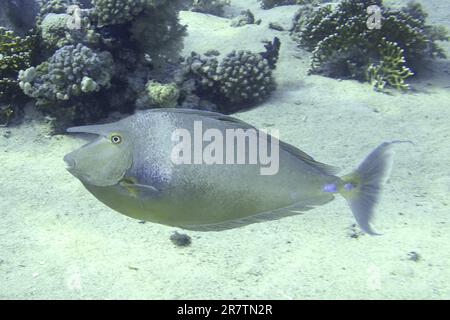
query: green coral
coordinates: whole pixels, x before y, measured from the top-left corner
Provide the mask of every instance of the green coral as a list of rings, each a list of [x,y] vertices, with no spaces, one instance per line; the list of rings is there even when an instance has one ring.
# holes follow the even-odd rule
[[[410,69],[405,66],[404,50],[400,48],[394,43],[383,39],[382,43],[379,45],[380,59],[380,63],[376,65],[372,63],[368,68],[367,73],[367,79],[377,91],[382,91],[387,84],[396,89],[406,90],[410,87],[404,81],[415,74]]]
[[[17,36],[11,31],[4,28],[0,27],[0,100],[11,99],[20,92],[17,79],[17,76],[20,70],[30,66],[35,43],[35,38],[32,36],[27,36],[23,38]]]
[[[38,6],[39,6],[39,10],[38,14],[36,18],[36,25],[37,29],[39,29],[44,18],[49,14],[66,14],[69,6],[72,5],[78,5],[78,2],[75,0],[37,0]]]
[[[387,85],[399,89],[407,89],[406,80],[414,74],[414,69],[428,58],[445,57],[444,52],[438,45],[436,41],[440,40],[444,41],[448,40],[447,32],[441,27],[430,26],[426,24],[426,14],[418,3],[413,3],[400,10],[389,9],[384,7],[381,0],[344,0],[334,9],[330,6],[324,6],[318,9],[310,7],[299,12],[295,19],[295,27],[293,31],[293,37],[298,41],[299,45],[312,53],[311,73],[340,78],[349,78],[371,82],[377,90],[381,90]],[[382,17],[380,29],[369,29],[367,23],[369,19],[367,8],[372,5],[376,5],[381,8]]]
[[[177,105],[180,95],[180,91],[176,84],[163,84],[155,81],[151,81],[146,85],[146,89],[149,99],[150,97],[150,103],[158,107],[167,108],[175,107]]]
[[[67,44],[66,39],[67,26],[72,17],[67,14],[62,14],[48,13],[45,17],[41,24],[41,35],[42,39],[46,45],[53,47],[61,47]]]

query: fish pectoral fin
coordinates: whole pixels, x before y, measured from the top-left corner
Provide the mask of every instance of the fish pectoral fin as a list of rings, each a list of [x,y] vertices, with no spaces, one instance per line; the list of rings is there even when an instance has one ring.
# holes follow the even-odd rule
[[[123,178],[119,183],[120,186],[127,190],[130,195],[137,198],[140,195],[153,195],[160,192],[158,189],[150,185],[145,185],[134,182],[137,180],[134,178]]]

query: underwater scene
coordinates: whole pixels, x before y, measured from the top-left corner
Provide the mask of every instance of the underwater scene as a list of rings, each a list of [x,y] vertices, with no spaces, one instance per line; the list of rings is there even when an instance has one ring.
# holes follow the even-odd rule
[[[200,299],[296,300],[306,299],[450,299],[450,0],[437,0],[1,0],[0,13],[0,299]]]

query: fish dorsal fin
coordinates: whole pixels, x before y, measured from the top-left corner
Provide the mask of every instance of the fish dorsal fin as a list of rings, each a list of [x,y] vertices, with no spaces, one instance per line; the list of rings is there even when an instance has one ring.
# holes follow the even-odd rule
[[[239,125],[243,129],[254,129],[260,131],[253,126],[239,119],[232,117],[219,113],[202,110],[186,109],[177,109],[169,108],[167,109],[153,109],[148,111],[155,112],[159,112],[180,113],[185,114],[202,116],[221,121],[228,122]],[[279,141],[279,146],[284,150],[289,153],[296,158],[308,164],[326,174],[333,175],[337,174],[341,170],[337,167],[333,166],[322,163],[315,160],[310,156],[306,153],[296,147],[284,142]],[[269,137],[274,138],[269,135]]]
[[[328,203],[334,199],[333,195],[328,194],[328,195],[299,202],[287,207],[266,212],[239,219],[226,221],[222,223],[202,225],[194,225],[178,226],[186,230],[208,232],[209,231],[220,231],[242,227],[250,224],[278,220],[285,217],[302,214],[307,211],[313,209],[314,207]]]
[[[295,157],[312,166],[318,169],[322,172],[326,174],[332,175],[336,175],[340,170],[340,168],[322,163],[317,161],[303,151],[287,143],[280,141],[279,140],[280,148],[288,152]]]
[[[238,124],[243,126],[243,129],[249,128],[257,129],[249,124],[243,121],[236,118],[219,113],[210,111],[190,109],[165,108],[163,109],[150,109],[145,112],[156,112],[175,113],[191,115],[195,115],[205,117],[212,119]]]

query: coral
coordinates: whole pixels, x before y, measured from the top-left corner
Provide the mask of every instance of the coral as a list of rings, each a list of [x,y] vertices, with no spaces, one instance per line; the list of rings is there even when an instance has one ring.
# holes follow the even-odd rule
[[[177,103],[180,96],[180,91],[176,84],[162,84],[155,81],[150,81],[146,86],[146,90],[147,94],[150,99],[150,103],[158,107],[166,108],[175,107]]]
[[[195,12],[197,12],[214,15],[219,16],[223,16],[224,14],[224,8],[230,5],[230,0],[194,0],[191,6],[191,10]]]
[[[249,51],[234,51],[225,57],[221,65],[221,69],[219,73],[222,80],[219,90],[220,94],[227,100],[227,104],[244,104],[250,101],[261,102],[275,89],[275,84],[272,75],[272,70],[267,59],[264,59],[262,55],[253,53]]]
[[[298,41],[299,45],[313,54],[312,60],[311,73],[322,74],[332,77],[349,78],[371,82],[377,90],[381,90],[387,85],[399,89],[407,89],[406,79],[414,74],[414,69],[428,58],[443,57],[445,52],[437,46],[436,40],[448,40],[448,36],[442,28],[426,25],[426,15],[419,4],[411,4],[400,10],[395,10],[384,7],[381,0],[344,0],[333,10],[331,6],[325,6],[315,10],[310,7],[303,10],[297,14],[293,31],[293,37]],[[372,5],[380,6],[382,15],[381,28],[369,29],[367,25],[368,17],[367,8]]]
[[[38,1],[40,10],[39,13],[39,18],[42,19],[48,14],[51,13],[59,14],[62,13],[67,13],[67,6],[73,3],[69,0],[40,0]]]
[[[378,65],[371,64],[368,68],[367,72],[368,72],[367,78],[368,80],[376,90],[381,91],[385,88],[386,84],[396,89],[400,89],[404,90],[409,88],[405,81],[406,79],[414,74],[411,70],[404,65],[405,59],[403,55],[404,51],[398,47],[395,43],[387,41],[384,38],[379,47],[381,57],[380,62]]]
[[[39,25],[40,35],[43,43],[48,50],[57,49],[67,45],[82,43],[87,45],[98,46],[101,40],[101,36],[96,32],[90,21],[87,10],[82,10],[78,7],[71,7],[77,9],[77,20],[74,20],[74,15],[63,13],[47,13]]]
[[[50,13],[46,15],[41,24],[42,31],[41,34],[42,40],[48,45],[56,47],[61,47],[67,44],[65,38],[68,24],[72,17],[69,15],[64,13],[58,14]]]
[[[99,26],[108,25],[123,24],[127,22],[131,21],[146,9],[150,5],[152,1],[146,0],[92,0],[95,9],[95,13],[98,19]]]
[[[148,56],[154,68],[160,69],[164,67],[166,63],[178,63],[180,58],[180,53],[183,48],[183,42],[182,40],[186,33],[186,27],[180,24],[178,15],[181,8],[181,1],[177,0],[171,0],[149,8],[139,17],[132,22],[130,30],[133,40],[138,43],[140,51],[145,52]]]
[[[17,36],[11,31],[4,28],[0,27],[0,100],[12,99],[15,96],[20,92],[17,79],[17,75],[21,69],[28,68],[30,65],[34,48],[35,40],[34,36],[27,36],[23,38]]]
[[[254,53],[250,51],[234,51],[228,54],[220,63],[216,57],[212,56],[202,56],[194,52],[186,61],[185,78],[190,79],[195,79],[196,94],[207,98],[217,105],[220,111],[227,113],[261,102],[267,98],[276,87],[272,72],[276,67],[280,45],[279,39],[275,37],[275,40],[266,44],[266,51],[261,53]]]
[[[180,68],[180,53],[183,46],[182,38],[186,33],[186,28],[179,23],[179,13],[184,0],[38,0],[40,6],[35,33],[38,38],[39,53],[35,58],[34,68],[24,64],[17,80],[17,74],[9,81],[16,81],[20,86],[18,91],[35,100],[38,108],[54,119],[54,127],[57,132],[63,131],[66,126],[80,125],[96,121],[113,111],[132,112],[143,103],[156,105],[173,105],[176,95],[175,88],[169,86],[161,87],[151,86],[151,98],[146,93],[146,85],[151,79],[155,83],[171,83],[176,70]]]
[[[45,17],[49,14],[66,14],[70,5],[78,5],[78,1],[77,3],[76,0],[37,0],[39,11],[36,20],[36,25],[39,30],[41,24]]]
[[[108,88],[113,74],[113,61],[111,55],[107,52],[97,53],[82,44],[76,46],[70,45],[60,49],[46,62],[36,67],[32,67],[19,73],[20,86],[25,94],[36,99],[38,104],[46,104],[57,101],[68,101],[73,97],[79,96],[85,93],[96,92],[103,88]]]

